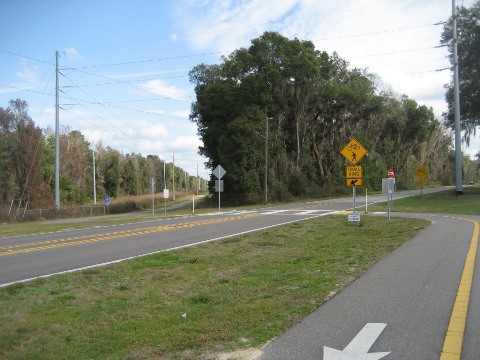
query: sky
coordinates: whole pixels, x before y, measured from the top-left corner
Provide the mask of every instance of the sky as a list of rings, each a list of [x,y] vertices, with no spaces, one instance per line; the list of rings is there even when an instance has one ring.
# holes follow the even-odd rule
[[[432,107],[439,120],[446,109],[444,84],[449,83],[452,76],[447,49],[439,46],[444,23],[452,14],[452,0],[337,0],[333,1],[307,0],[99,0],[0,0],[0,107],[6,108],[10,100],[19,98],[28,102],[31,119],[42,129],[55,129],[55,52],[59,51],[60,127],[80,131],[93,146],[98,143],[128,154],[156,155],[170,163],[175,156],[175,164],[192,175],[209,176],[210,170],[204,168],[205,159],[197,153],[201,144],[195,124],[189,120],[191,105],[195,100],[193,87],[188,78],[189,71],[198,64],[220,64],[221,58],[241,47],[249,47],[252,39],[259,37],[266,31],[276,31],[286,37],[312,41],[317,49],[331,54],[335,51],[354,68],[368,69],[382,80],[383,85],[399,95],[405,94],[422,105]],[[473,157],[480,149],[478,134],[468,149],[464,143],[462,150]],[[475,0],[457,0],[457,5],[471,7]]]

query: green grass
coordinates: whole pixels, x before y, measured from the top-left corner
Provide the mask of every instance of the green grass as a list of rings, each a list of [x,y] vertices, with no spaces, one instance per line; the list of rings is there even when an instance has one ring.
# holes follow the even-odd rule
[[[363,216],[360,226],[352,226],[344,216],[329,216],[296,223],[264,231],[189,248],[156,254],[111,266],[37,280],[0,289],[0,359],[198,359],[222,351],[259,346],[285,331],[364,272],[376,262],[428,225],[427,221],[411,219],[393,219],[389,222],[384,218]]]
[[[463,187],[463,195],[457,197],[455,189],[448,191],[441,192],[425,195],[420,195],[419,189],[419,195],[412,197],[395,200],[394,195],[393,207],[393,211],[398,212],[414,212],[437,213],[462,214],[467,214],[476,215],[480,214],[480,187],[469,187]],[[368,206],[368,211],[387,211],[387,203],[382,203]]]

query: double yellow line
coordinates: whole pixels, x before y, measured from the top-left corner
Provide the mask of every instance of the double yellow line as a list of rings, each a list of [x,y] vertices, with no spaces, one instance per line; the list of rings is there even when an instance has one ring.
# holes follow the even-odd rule
[[[474,223],[474,229],[461,278],[446,334],[442,351],[440,356],[440,360],[460,360],[462,349],[469,303],[472,285],[475,262],[480,231],[480,226],[477,221],[463,218],[456,218]]]
[[[85,244],[136,236],[140,236],[165,231],[175,230],[219,223],[224,222],[245,219],[260,216],[257,212],[256,214],[249,214],[230,216],[218,218],[213,218],[205,220],[175,224],[166,225],[144,228],[140,228],[110,232],[104,234],[70,237],[20,244],[4,246],[0,247],[0,256],[8,256],[18,254],[47,250],[58,248]]]

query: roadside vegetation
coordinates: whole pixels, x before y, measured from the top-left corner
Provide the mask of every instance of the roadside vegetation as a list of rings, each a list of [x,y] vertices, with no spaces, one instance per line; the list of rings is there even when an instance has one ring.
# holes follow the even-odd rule
[[[110,266],[41,279],[0,289],[0,359],[161,359],[214,359],[216,353],[260,346],[270,339],[282,333],[359,276],[377,261],[413,236],[429,223],[422,220],[395,219],[386,225],[386,218],[364,216],[361,226],[351,226],[344,216],[329,216],[189,248],[156,254]]]
[[[106,267],[96,268],[13,285],[0,289],[0,359],[51,359],[66,358],[89,359],[218,359],[221,355],[247,348],[254,349],[288,329],[354,280],[380,259],[408,240],[428,225],[427,221],[393,217],[389,222],[385,217],[363,216],[360,226],[353,226],[343,215],[318,218],[268,230],[184,249],[160,253]],[[451,191],[395,200],[394,211],[417,211],[469,214],[480,214],[480,187],[464,187],[464,196],[457,196]],[[385,211],[385,203],[369,206],[370,211]]]

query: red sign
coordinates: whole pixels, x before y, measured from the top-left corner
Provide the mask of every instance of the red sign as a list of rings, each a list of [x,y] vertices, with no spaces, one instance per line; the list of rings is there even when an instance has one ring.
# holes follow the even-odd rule
[[[393,169],[389,169],[388,172],[388,178],[394,178],[394,171]]]

